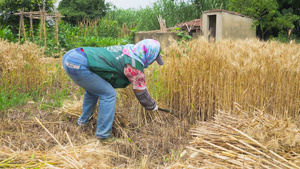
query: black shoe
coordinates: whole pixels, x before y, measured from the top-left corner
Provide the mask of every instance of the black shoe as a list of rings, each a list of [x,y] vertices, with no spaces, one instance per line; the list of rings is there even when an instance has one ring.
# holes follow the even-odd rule
[[[117,139],[112,135],[111,135],[107,138],[102,139],[104,138],[98,138],[98,140],[105,144],[115,141]]]

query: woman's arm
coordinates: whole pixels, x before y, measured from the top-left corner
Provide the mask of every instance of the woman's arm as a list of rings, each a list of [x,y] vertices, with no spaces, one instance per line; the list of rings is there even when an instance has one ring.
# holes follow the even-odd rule
[[[146,110],[151,110],[156,111],[158,108],[156,101],[152,98],[147,90],[148,89],[145,89],[141,91],[139,90],[134,90],[134,92],[137,98],[143,107],[145,107]]]
[[[156,101],[152,98],[147,90],[147,88],[145,82],[145,77],[144,73],[139,70],[132,67],[128,64],[127,64],[124,69],[124,73],[125,75],[132,84],[134,92],[137,98],[143,107],[148,110],[157,110],[157,105]]]

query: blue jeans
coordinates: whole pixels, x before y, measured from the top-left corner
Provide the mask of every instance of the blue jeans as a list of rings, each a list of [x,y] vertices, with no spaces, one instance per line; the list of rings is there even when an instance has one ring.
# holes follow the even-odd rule
[[[89,70],[89,66],[87,58],[84,53],[76,49],[72,49],[65,54],[62,61],[63,66],[65,70],[68,75],[74,82],[85,90],[83,105],[82,114],[78,120],[78,124],[81,125],[89,123],[89,119],[93,113],[93,109],[96,105],[99,98],[99,106],[97,123],[96,136],[102,139],[108,138],[111,134],[114,117],[115,113],[116,93],[115,89],[106,81],[102,78],[96,74]]]

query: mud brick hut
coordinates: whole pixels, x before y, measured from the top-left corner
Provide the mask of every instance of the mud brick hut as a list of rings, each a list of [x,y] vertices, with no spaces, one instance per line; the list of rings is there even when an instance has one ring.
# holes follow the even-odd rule
[[[186,31],[191,36],[196,36],[194,35],[198,36],[202,35],[202,29],[201,31],[202,23],[202,19],[194,19],[194,20],[187,22],[181,23],[177,25],[176,26],[180,28],[182,31]]]
[[[256,38],[256,33],[255,29],[252,29],[252,23],[253,19],[247,16],[234,12],[223,10],[212,10],[208,11],[204,11],[202,17],[202,29],[204,37],[208,37],[208,40],[213,40],[216,42],[222,39],[228,38],[237,39],[247,39]]]

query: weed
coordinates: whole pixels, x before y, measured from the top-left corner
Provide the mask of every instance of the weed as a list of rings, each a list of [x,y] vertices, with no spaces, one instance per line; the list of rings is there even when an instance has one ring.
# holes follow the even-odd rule
[[[186,31],[180,31],[180,28],[177,28],[172,31],[173,32],[177,32],[177,36],[181,37],[180,38],[180,42],[181,41],[184,40],[182,41],[190,40],[192,37],[186,33],[188,32]]]
[[[4,89],[0,86],[0,112],[8,110],[10,108],[14,108],[20,105],[23,105],[31,98],[29,93],[19,93],[18,91],[18,87],[16,87],[8,91]]]

